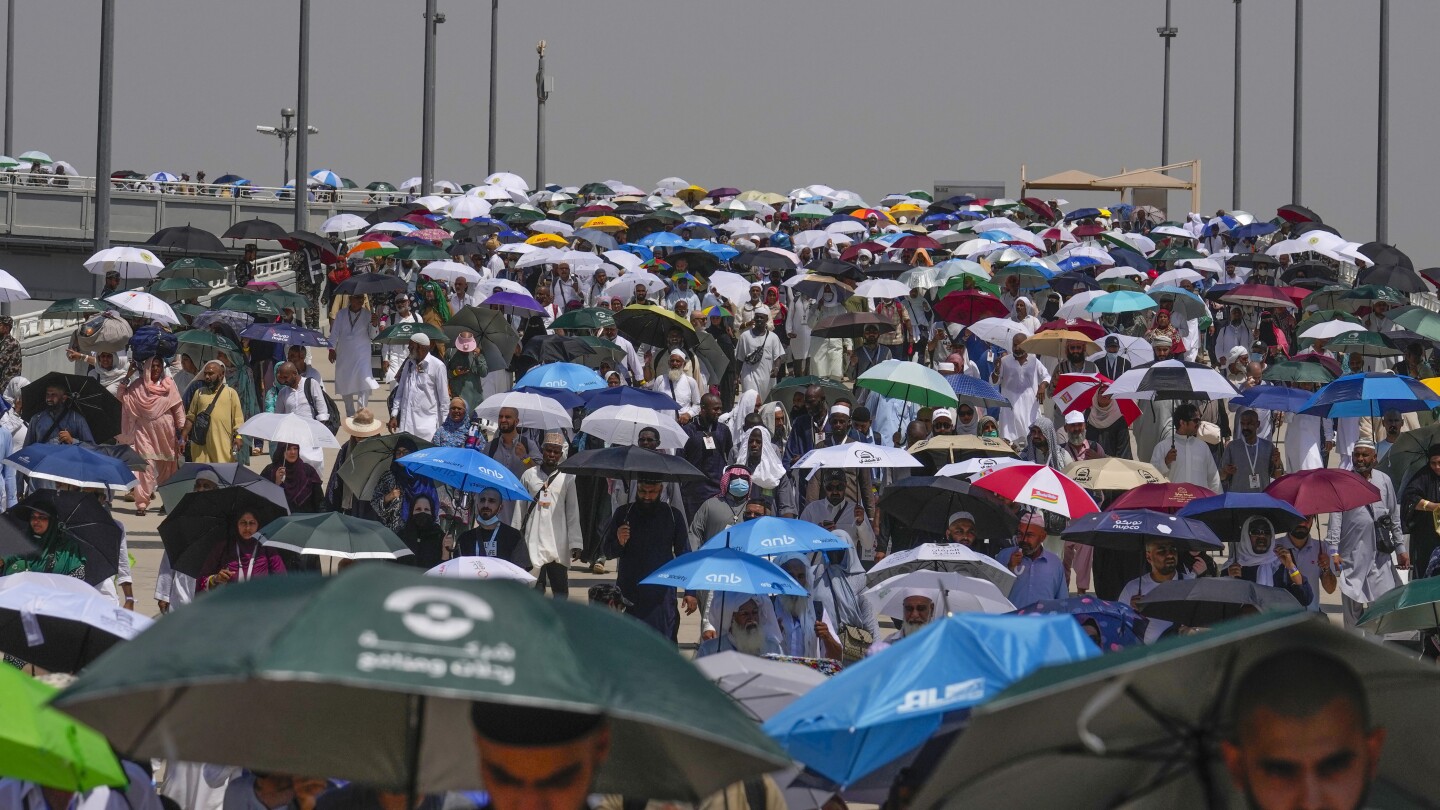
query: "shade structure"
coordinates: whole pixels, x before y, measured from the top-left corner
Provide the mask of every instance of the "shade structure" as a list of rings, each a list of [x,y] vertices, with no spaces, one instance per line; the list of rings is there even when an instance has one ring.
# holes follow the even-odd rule
[[[1021,345],[1029,353],[1051,357],[1063,358],[1071,344],[1077,344],[1082,347],[1085,355],[1100,351],[1101,347],[1090,336],[1078,331],[1069,329],[1051,329],[1039,332],[1024,341]]]
[[[1304,515],[1315,515],[1331,512],[1339,512],[1378,502],[1382,496],[1380,490],[1370,481],[1351,470],[1335,469],[1316,469],[1290,473],[1273,480],[1264,493],[1289,504]]]
[[[1100,510],[1093,499],[1080,485],[1052,468],[1036,464],[1021,463],[997,469],[972,481],[973,485],[993,492],[1017,504],[1055,513],[1072,519]]]
[[[1030,337],[1032,333],[1025,325],[1007,318],[989,317],[978,321],[970,325],[970,330],[976,337],[1007,352],[1013,350],[1013,341],[1016,336]]]
[[[896,360],[887,360],[869,369],[857,378],[856,386],[877,392],[883,396],[902,400],[924,406],[958,406],[958,400],[948,381],[937,372],[912,361]]]
[[[1303,515],[1288,503],[1265,493],[1246,493],[1227,492],[1193,501],[1179,511],[1178,516],[1197,520],[1209,526],[1220,539],[1227,541],[1241,540],[1246,521],[1253,517],[1262,517],[1268,520],[1274,528],[1276,534],[1286,533],[1304,519]]]
[[[901,449],[861,443],[848,443],[808,451],[791,466],[796,469],[880,469],[921,467],[921,463],[908,453]]]
[[[121,430],[121,407],[119,401],[94,378],[58,372],[50,372],[21,389],[21,403],[23,412],[27,414],[39,414],[47,408],[45,401],[46,391],[51,387],[58,387],[67,393],[70,405],[86,420],[96,443],[111,443]]]
[[[1112,381],[1100,374],[1063,373],[1056,376],[1053,396],[1055,402],[1059,403],[1064,413],[1085,412],[1093,405],[1095,398],[1103,386],[1109,385]],[[1117,406],[1127,425],[1132,424],[1140,415],[1140,408],[1134,401],[1126,399],[1116,399]]]
[[[784,554],[820,552],[850,548],[851,544],[840,536],[813,523],[791,518],[764,516],[733,525],[705,540],[701,548],[707,549],[733,548],[754,555],[772,557]]]
[[[1217,494],[1207,488],[1193,484],[1171,482],[1159,484],[1148,484],[1137,487],[1123,494],[1108,505],[1110,510],[1127,509],[1149,509],[1168,512],[1175,512],[1197,499],[1209,497]]]
[[[1215,551],[1223,548],[1223,544],[1210,527],[1200,521],[1145,509],[1116,509],[1089,514],[1074,521],[1062,531],[1061,536],[1067,542],[1132,552],[1142,551],[1149,540],[1171,540],[1179,547],[1197,551]]]
[[[606,387],[606,383],[594,370],[582,365],[571,363],[548,363],[534,367],[515,381],[515,387],[548,387],[561,388],[577,393],[581,393]]]
[[[847,313],[823,317],[817,322],[812,330],[812,336],[831,338],[853,338],[862,337],[867,329],[875,329],[880,335],[896,331],[895,325],[877,313],[869,312]]]
[[[429,447],[405,455],[396,462],[412,474],[429,478],[465,492],[479,492],[490,487],[499,490],[503,499],[527,501],[533,500],[524,484],[506,467],[483,453],[465,447]]]
[[[1418,380],[1402,375],[1365,372],[1343,376],[1325,385],[1300,409],[1302,413],[1330,418],[1380,416],[1390,410],[1405,412],[1427,411],[1440,406],[1440,395]]]
[[[944,320],[968,326],[989,318],[1002,318],[1008,314],[1008,309],[1000,299],[988,293],[977,290],[959,290],[947,294],[934,305],[935,313]]]
[[[115,492],[127,492],[135,486],[136,478],[133,472],[120,460],[75,444],[32,444],[4,459],[4,464],[33,478],[85,488],[100,488]]]
[[[534,394],[511,392],[496,393],[486,398],[475,409],[475,416],[497,423],[501,409],[513,409],[517,412],[519,426],[547,430],[568,430],[573,428],[573,420],[570,414],[554,400]]]
[[[808,596],[808,591],[778,566],[762,557],[744,552],[736,548],[722,547],[694,551],[680,556],[666,563],[641,580],[641,584],[693,590],[703,590],[764,596]]]
[[[143,248],[127,246],[116,246],[99,251],[86,260],[84,265],[92,274],[103,275],[112,272],[118,273],[122,279],[153,279],[165,265],[152,251]]]
[[[245,513],[253,514],[262,527],[288,513],[288,509],[277,505],[252,491],[233,486],[214,490],[188,493],[171,509],[159,527],[161,539],[173,570],[199,579],[208,560],[219,546],[234,539],[238,517]]]
[[[111,295],[106,300],[122,309],[145,317],[158,322],[177,326],[182,322],[169,304],[152,294],[139,290],[128,290]]]
[[[287,503],[283,489],[272,481],[261,476],[240,463],[208,463],[188,462],[181,465],[171,477],[160,484],[157,490],[167,507],[177,504],[185,494],[194,491],[196,474],[207,469],[215,473],[222,486],[235,486],[252,490],[284,509]]]
[[[1010,401],[996,387],[987,381],[964,374],[948,374],[944,377],[960,402],[968,402],[984,408],[1010,406]]]
[[[1371,603],[1357,625],[1375,634],[1387,634],[1429,630],[1440,626],[1440,578],[1430,578],[1412,580],[1401,587],[1388,591]]]
[[[282,516],[263,527],[264,545],[287,550],[302,555],[320,556],[351,560],[366,559],[395,559],[413,555],[413,551],[392,531],[376,521],[357,518],[334,512]]]
[[[0,651],[47,670],[68,673],[77,672],[115,645],[133,638],[154,623],[148,616],[124,609],[84,581],[64,575],[26,571],[0,577]]]
[[[1312,393],[1302,389],[1290,388],[1282,385],[1266,384],[1249,388],[1231,401],[1231,406],[1238,412],[1246,408],[1252,408],[1290,413],[1298,412],[1310,399]]]
[[[1011,612],[1014,608],[995,583],[987,579],[950,571],[916,570],[888,577],[866,588],[860,595],[869,600],[877,614],[899,619],[904,615],[903,601],[912,596],[925,596],[933,602],[935,616],[966,612],[997,614]]]
[[[629,386],[616,386],[587,392],[581,395],[588,412],[593,413],[605,407],[628,405],[663,411],[678,411],[678,403],[667,394]]]
[[[357,565],[334,577],[269,577],[219,589],[91,668],[60,699],[61,710],[89,720],[126,752],[282,771],[287,768],[357,780],[384,789],[425,793],[481,788],[471,717],[474,712],[489,723],[524,722],[527,711],[543,709],[607,716],[612,742],[610,757],[597,773],[595,790],[693,801],[733,782],[783,765],[775,745],[664,640],[633,620],[583,605],[545,599],[519,583],[428,576],[399,566]],[[686,767],[654,768],[655,751],[687,750]],[[632,677],[638,666],[648,677]]]
[[[1240,395],[1237,389],[1223,376],[1210,367],[1178,360],[1163,360],[1122,373],[1108,388],[1106,393],[1118,399],[1151,400],[1198,399],[1203,400],[1228,399]]]
[[[709,477],[683,458],[635,446],[619,446],[592,450],[581,451],[561,462],[559,470],[579,476],[593,476],[625,480],[640,478],[649,478],[658,480],[693,481],[709,481]]]
[[[1119,290],[1097,297],[1085,306],[1085,310],[1094,314],[1115,314],[1139,311],[1154,308],[1158,305],[1156,301],[1143,293],[1126,290]]]

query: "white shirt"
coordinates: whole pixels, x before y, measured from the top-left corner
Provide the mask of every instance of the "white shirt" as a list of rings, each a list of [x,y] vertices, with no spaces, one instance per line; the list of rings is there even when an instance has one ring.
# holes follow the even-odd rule
[[[693,417],[698,415],[701,395],[699,387],[694,378],[688,375],[682,375],[678,381],[672,382],[666,374],[657,377],[646,387],[650,390],[660,392],[672,396],[679,405],[679,412],[688,414]]]
[[[396,392],[391,412],[391,416],[399,421],[399,430],[427,440],[434,435],[448,408],[449,396],[444,363],[431,355],[426,355],[419,365],[412,360],[406,361],[396,382]]]
[[[1208,444],[1198,437],[1177,434],[1172,437],[1176,454],[1174,462],[1168,465],[1165,460],[1172,447],[1170,441],[1160,441],[1153,451],[1151,463],[1167,475],[1171,482],[1182,482],[1206,487],[1218,494],[1222,489],[1218,470]]]

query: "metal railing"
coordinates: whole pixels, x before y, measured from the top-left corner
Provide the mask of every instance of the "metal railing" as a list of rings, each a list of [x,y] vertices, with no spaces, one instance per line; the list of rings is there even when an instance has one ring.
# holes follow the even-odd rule
[[[112,192],[140,194],[155,194],[178,197],[243,200],[261,202],[288,202],[293,200],[294,188],[261,186],[252,183],[236,184],[203,183],[192,180],[154,181],[143,178],[110,178]],[[309,200],[318,205],[337,205],[361,207],[376,207],[412,201],[421,196],[416,190],[376,191],[365,189],[335,189],[328,186],[310,185]],[[58,191],[94,192],[97,178],[86,176],[38,174],[8,170],[0,172],[0,192],[11,188]],[[435,192],[432,196],[451,198],[465,195],[458,192]]]

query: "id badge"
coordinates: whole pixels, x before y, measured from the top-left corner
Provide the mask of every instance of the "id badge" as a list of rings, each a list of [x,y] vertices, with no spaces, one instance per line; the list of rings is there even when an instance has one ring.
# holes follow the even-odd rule
[[[537,502],[541,508],[545,508],[547,509],[553,506],[553,495],[547,490],[540,493],[537,499]]]
[[[1257,491],[1261,488],[1260,476],[1256,473],[1252,473],[1248,475],[1249,482],[1249,486],[1252,491]]]
[[[716,450],[716,444],[713,436],[705,436],[703,439],[705,449],[710,450]]]

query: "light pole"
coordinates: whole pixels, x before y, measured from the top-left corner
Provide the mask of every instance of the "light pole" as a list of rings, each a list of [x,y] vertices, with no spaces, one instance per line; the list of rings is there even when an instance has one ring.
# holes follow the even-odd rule
[[[1169,165],[1169,129],[1171,41],[1178,33],[1178,28],[1171,26],[1171,0],[1166,0],[1165,7],[1165,26],[1155,29],[1164,42],[1163,100],[1162,123],[1162,139],[1161,162],[1162,166]]]
[[[298,134],[297,127],[292,125],[292,121],[296,116],[296,110],[288,107],[281,109],[282,125],[278,127],[267,125],[256,125],[256,131],[261,133],[275,136],[282,140],[284,147],[284,162],[282,170],[282,185],[288,184],[290,180],[290,140]],[[319,130],[315,127],[306,125],[307,134],[318,134]]]
[[[545,76],[545,58],[546,42],[542,40],[537,44],[538,66],[536,77],[537,100],[536,159],[536,174],[535,185],[538,190],[544,187],[545,165],[545,104],[553,87],[552,80]]]
[[[101,31],[99,75],[99,96],[97,116],[97,141],[95,214],[93,239],[96,252],[109,247],[111,143],[113,88],[115,0],[101,0]]]
[[[7,21],[6,34],[7,38],[6,53],[5,94],[4,155],[13,156],[12,150],[13,146],[14,49],[15,11],[14,6],[15,0],[7,0]]]
[[[1388,141],[1389,83],[1389,0],[1380,0],[1379,72],[1377,162],[1377,188],[1375,241],[1384,243],[1388,241]]]
[[[499,0],[491,0],[491,22],[489,96],[487,171],[487,176],[496,172],[497,92],[497,82],[498,14]]]
[[[1295,0],[1294,30],[1294,44],[1292,146],[1292,188],[1291,201],[1298,205],[1301,201],[1302,153],[1302,61],[1303,0]]]
[[[435,89],[436,39],[437,27],[445,22],[445,15],[436,11],[437,0],[426,0],[425,21],[423,93],[421,175],[421,196],[431,194],[434,177],[435,105]]]
[[[1241,206],[1240,196],[1242,165],[1241,156],[1242,152],[1241,141],[1242,87],[1241,82],[1241,40],[1242,23],[1241,0],[1234,0],[1235,22],[1234,45],[1234,68],[1232,158],[1232,210],[1239,210]]]
[[[318,131],[308,125],[309,32],[310,22],[310,0],[300,0],[300,7],[297,78],[297,106],[298,112],[295,132],[296,138],[296,169],[297,185],[294,196],[294,230],[305,230],[308,223],[308,136],[311,131]],[[299,178],[305,178],[307,188],[301,189]]]

